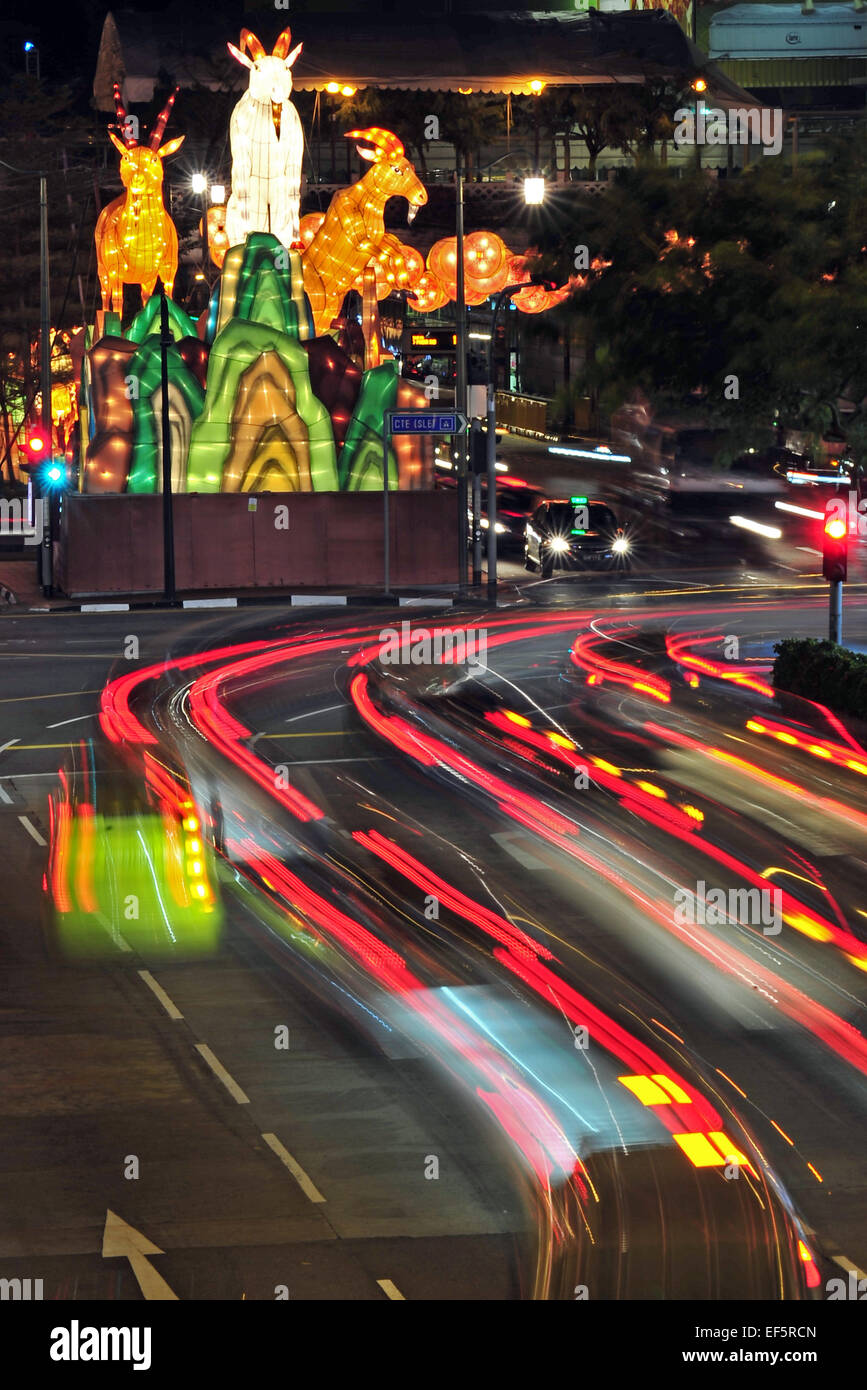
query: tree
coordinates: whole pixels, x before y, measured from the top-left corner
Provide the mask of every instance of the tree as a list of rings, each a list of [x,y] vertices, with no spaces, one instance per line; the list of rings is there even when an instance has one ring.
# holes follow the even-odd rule
[[[867,155],[862,141],[837,142],[801,163],[796,177],[779,159],[766,158],[734,180],[712,181],[700,173],[681,180],[659,166],[625,171],[606,195],[584,210],[581,226],[560,227],[547,237],[545,263],[562,279],[572,267],[575,241],[586,243],[597,264],[587,283],[570,301],[570,311],[597,346],[574,383],[577,391],[599,387],[604,407],[611,411],[639,388],[658,412],[692,410],[700,420],[727,431],[726,457],[773,440],[773,423],[819,435],[836,422],[861,461],[867,444],[867,364],[863,348],[867,317],[867,252],[863,230],[867,216]]]
[[[92,308],[96,282],[88,267],[88,236],[94,220],[93,175],[96,160],[89,144],[90,122],[73,115],[71,90],[18,74],[7,83],[0,98],[0,129],[4,134],[0,152],[0,244],[4,249],[0,262],[0,466],[12,481],[11,450],[24,418],[32,410],[39,387],[38,360],[35,350],[39,330],[40,290],[39,177],[37,172],[17,172],[45,170],[48,175],[48,224],[51,267],[51,324],[54,331],[71,327],[82,320],[81,296],[87,309]]]

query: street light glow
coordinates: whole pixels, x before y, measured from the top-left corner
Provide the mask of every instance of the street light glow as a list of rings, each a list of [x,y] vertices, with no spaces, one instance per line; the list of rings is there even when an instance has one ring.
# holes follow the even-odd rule
[[[201,173],[194,173],[191,177],[191,188],[194,194],[200,195],[206,191],[207,185],[207,180],[205,175]]]
[[[210,188],[210,199],[213,204],[221,204],[225,202],[226,194],[225,186],[221,184],[212,184]]]
[[[545,194],[545,182],[544,178],[536,176],[524,178],[524,199],[526,204],[531,205],[539,205],[543,203]]]

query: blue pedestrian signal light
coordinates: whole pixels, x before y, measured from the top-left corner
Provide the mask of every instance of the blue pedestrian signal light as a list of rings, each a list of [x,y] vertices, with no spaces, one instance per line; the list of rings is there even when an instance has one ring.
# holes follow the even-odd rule
[[[52,458],[45,461],[36,471],[36,476],[43,492],[61,492],[69,487],[69,474],[65,459]]]

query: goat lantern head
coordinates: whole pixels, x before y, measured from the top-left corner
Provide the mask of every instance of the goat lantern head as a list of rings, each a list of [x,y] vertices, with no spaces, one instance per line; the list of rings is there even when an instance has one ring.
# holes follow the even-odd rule
[[[364,141],[372,150],[357,144],[357,152],[360,157],[372,163],[373,167],[364,177],[363,182],[365,189],[375,196],[374,201],[384,204],[390,197],[403,196],[409,202],[408,223],[413,221],[419,208],[427,203],[427,193],[416,173],[414,166],[405,156],[403,144],[392,132],[376,127],[347,132],[345,138]]]
[[[267,54],[261,42],[247,29],[242,30],[239,48],[228,42],[229,51],[241,63],[250,70],[249,91],[251,99],[255,102],[280,107],[289,101],[292,91],[292,67],[304,46],[300,43],[290,52],[291,33],[289,27],[279,35],[271,55]],[[249,56],[243,51],[246,47],[249,51]]]
[[[114,83],[114,97],[121,139],[110,128],[109,137],[121,156],[120,171],[121,180],[134,204],[149,194],[154,194],[161,187],[163,180],[162,161],[180,148],[186,136],[181,135],[159,146],[176,97],[177,89],[171,94],[152,131],[147,145],[141,145],[132,133],[131,122],[123,108],[119,85]]]

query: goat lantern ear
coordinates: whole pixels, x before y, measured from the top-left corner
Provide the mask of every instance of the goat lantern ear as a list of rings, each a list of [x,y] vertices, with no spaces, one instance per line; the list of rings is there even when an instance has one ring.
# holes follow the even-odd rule
[[[111,141],[122,157],[126,154],[128,148],[123,141],[116,136],[113,131],[109,130],[108,134]]]
[[[178,150],[185,139],[185,133],[166,143],[157,150],[158,156],[163,160]]]
[[[252,69],[254,65],[253,61],[245,54],[230,42],[227,45],[229,51],[236,60],[249,69]]]

